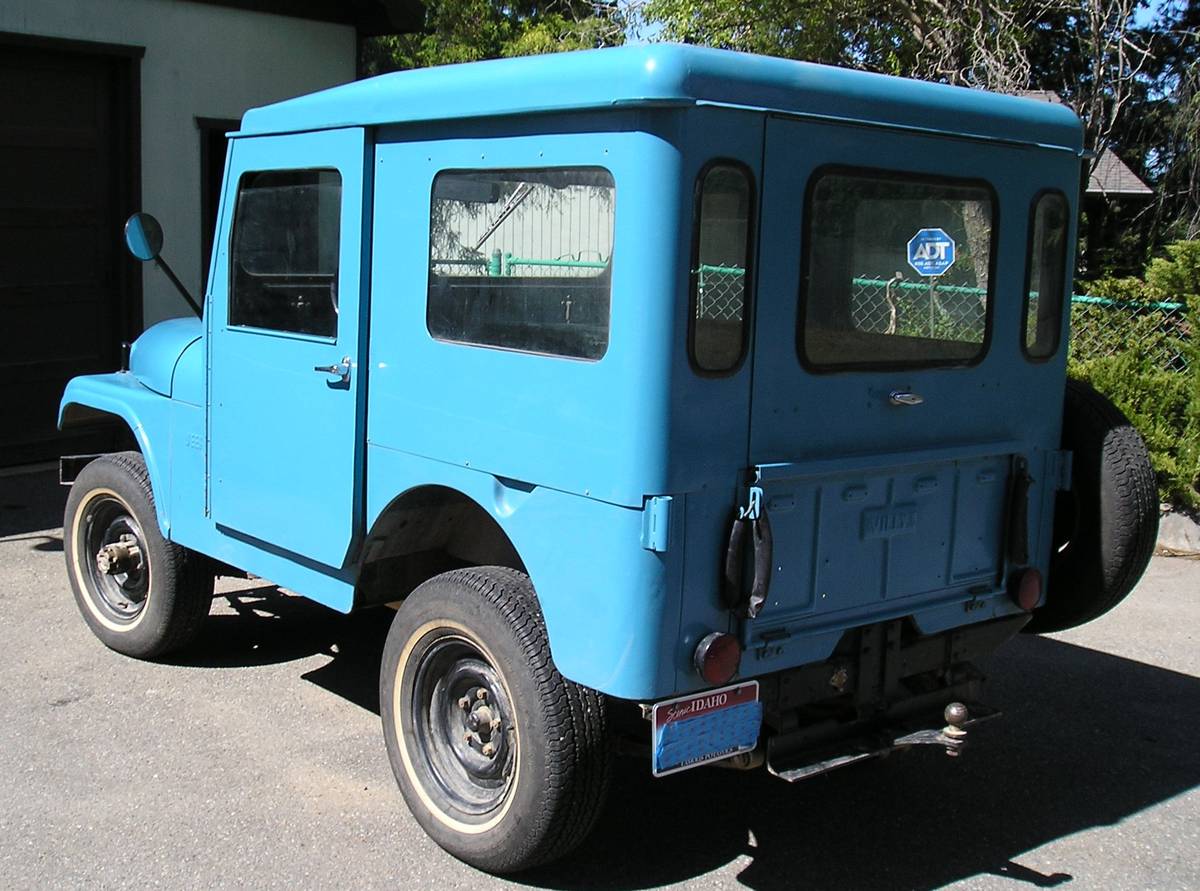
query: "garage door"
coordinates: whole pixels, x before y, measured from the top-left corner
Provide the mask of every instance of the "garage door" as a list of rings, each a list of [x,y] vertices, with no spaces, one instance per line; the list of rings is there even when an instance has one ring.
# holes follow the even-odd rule
[[[116,370],[120,360],[120,343],[131,329],[129,271],[120,252],[119,221],[131,202],[132,165],[124,147],[131,142],[130,74],[132,59],[26,46],[0,45],[0,419],[0,466],[42,461],[87,445],[86,440],[61,440],[55,429],[57,404],[66,380],[77,374]]]

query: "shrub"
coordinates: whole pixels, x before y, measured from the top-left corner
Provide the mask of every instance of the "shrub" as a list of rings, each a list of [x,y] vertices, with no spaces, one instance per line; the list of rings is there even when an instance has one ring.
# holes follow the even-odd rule
[[[1091,295],[1135,303],[1186,302],[1187,310],[1183,320],[1169,329],[1135,310],[1079,304],[1072,308],[1072,324],[1076,331],[1068,373],[1087,380],[1104,393],[1128,416],[1145,438],[1164,501],[1193,509],[1200,508],[1200,240],[1170,244],[1166,258],[1155,259],[1147,268],[1145,280],[1107,278],[1083,285]],[[1118,325],[1110,322],[1113,311],[1126,313]],[[1176,356],[1175,361],[1164,361],[1164,357]]]

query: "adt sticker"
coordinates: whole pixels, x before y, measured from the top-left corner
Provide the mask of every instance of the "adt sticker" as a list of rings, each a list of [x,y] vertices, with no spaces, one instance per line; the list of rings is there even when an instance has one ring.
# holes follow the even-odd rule
[[[941,276],[955,263],[955,242],[942,228],[925,228],[918,231],[907,243],[907,260],[910,266],[922,276]]]

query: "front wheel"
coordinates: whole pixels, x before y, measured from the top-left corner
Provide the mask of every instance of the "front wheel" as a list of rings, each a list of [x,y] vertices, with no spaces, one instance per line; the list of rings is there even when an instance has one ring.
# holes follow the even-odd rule
[[[69,579],[81,614],[94,634],[111,649],[136,658],[154,658],[185,646],[196,637],[209,611],[213,594],[213,574],[204,558],[165,539],[159,529],[149,477],[143,456],[135,451],[101,456],[85,466],[71,487],[64,515],[64,548]]]
[[[424,583],[402,604],[392,624],[384,650],[380,681],[381,716],[388,754],[402,794],[421,827],[448,852],[482,870],[509,874],[557,859],[575,847],[593,827],[607,789],[612,756],[603,695],[562,678],[551,660],[544,622],[530,582],[524,574],[500,566],[447,572]]]

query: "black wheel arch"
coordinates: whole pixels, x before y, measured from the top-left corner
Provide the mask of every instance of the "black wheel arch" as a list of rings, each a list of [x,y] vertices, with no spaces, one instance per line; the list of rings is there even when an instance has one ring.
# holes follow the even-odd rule
[[[414,487],[396,496],[379,515],[366,537],[361,550],[355,594],[355,608],[400,602],[422,583],[444,572],[472,566],[500,566],[529,574],[512,540],[494,517],[474,499],[451,487],[430,484]]]

